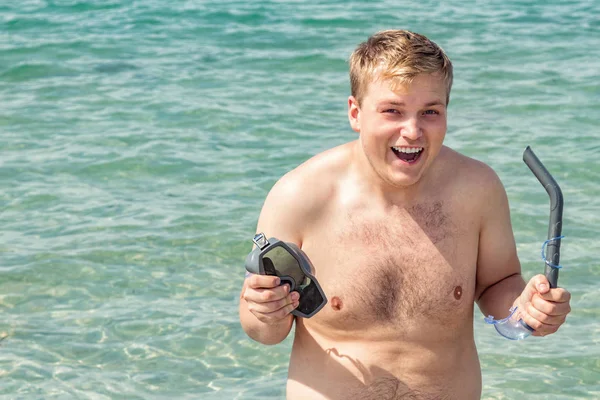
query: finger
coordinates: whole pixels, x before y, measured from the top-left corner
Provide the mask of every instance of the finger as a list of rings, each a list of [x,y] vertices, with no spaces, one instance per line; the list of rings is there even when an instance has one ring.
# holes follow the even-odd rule
[[[247,278],[247,283],[248,287],[255,289],[262,288],[273,288],[277,287],[280,283],[280,278],[276,276],[268,275],[253,274]]]
[[[531,302],[531,306],[536,309],[540,312],[552,316],[557,316],[564,315],[568,314],[571,310],[570,304],[567,302],[556,302],[548,301],[539,296],[534,296]]]
[[[285,285],[278,286],[272,289],[259,288],[257,289],[250,288],[245,291],[244,295],[244,299],[249,302],[258,303],[266,303],[276,301],[283,299],[288,295],[289,291],[289,285],[285,284]]]
[[[256,311],[250,310],[261,322],[270,323],[275,323],[285,318],[299,305],[299,301],[295,301],[290,304],[287,304],[280,308],[271,312],[263,313]]]
[[[571,298],[571,294],[565,289],[561,288],[554,288],[545,293],[539,293],[540,297],[546,300],[560,303],[569,302]]]
[[[535,307],[530,303],[526,309],[526,313],[528,314],[536,320],[540,322],[545,325],[561,325],[566,320],[567,313],[563,313],[558,315],[550,315],[541,311]]]
[[[255,311],[264,314],[268,314],[276,311],[286,306],[298,301],[296,296],[295,301],[293,295],[289,295],[279,300],[269,302],[259,303],[249,302],[248,307],[251,311]]]
[[[527,313],[522,313],[521,317],[526,324],[531,327],[534,331],[533,336],[544,336],[548,334],[556,332],[560,326],[560,324],[546,324],[532,316],[532,315],[526,312]]]
[[[547,293],[550,289],[550,285],[548,280],[544,275],[540,274],[538,274],[531,279],[532,284],[535,288],[538,294],[539,293]]]
[[[534,331],[532,334],[532,336],[542,337],[546,336],[550,334],[556,333],[560,327],[561,326],[548,326],[548,328],[546,328]]]
[[[533,276],[527,284],[521,295],[521,300],[525,303],[530,301],[536,293],[546,293],[549,289],[549,284],[547,279],[544,275],[539,275]]]

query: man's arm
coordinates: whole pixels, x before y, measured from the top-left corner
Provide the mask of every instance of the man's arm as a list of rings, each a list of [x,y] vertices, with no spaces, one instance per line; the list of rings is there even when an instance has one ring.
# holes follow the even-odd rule
[[[518,258],[510,218],[509,206],[505,190],[497,176],[491,169],[486,169],[486,178],[485,199],[481,218],[477,268],[477,283],[475,299],[484,315],[493,315],[496,319],[506,317],[513,304],[517,306],[521,317],[530,326],[535,329],[534,335],[542,336],[555,332],[565,320],[570,310],[569,302],[570,296],[569,292],[561,288],[550,289],[547,279],[542,275],[536,275],[526,284],[521,275],[521,267]]]
[[[240,298],[239,312],[241,325],[249,337],[264,344],[277,344],[286,338],[290,331],[295,317],[290,312],[298,306],[298,293],[293,291],[290,295],[288,285],[279,286],[278,278],[273,276],[250,275],[245,280],[241,291]],[[263,232],[268,238],[275,237],[283,241],[294,243],[300,247],[302,243],[303,231],[309,224],[313,208],[311,202],[315,196],[306,192],[307,188],[303,187],[301,174],[296,170],[286,175],[274,185],[266,199],[258,221],[257,232]]]
[[[484,199],[481,203],[483,208],[481,216],[477,268],[477,282],[475,298],[480,310],[486,315],[492,315],[496,318],[503,318],[507,316],[515,300],[521,293],[526,285],[521,275],[521,268],[517,253],[510,217],[508,201],[505,190],[496,174],[487,167],[481,170],[485,175]]]

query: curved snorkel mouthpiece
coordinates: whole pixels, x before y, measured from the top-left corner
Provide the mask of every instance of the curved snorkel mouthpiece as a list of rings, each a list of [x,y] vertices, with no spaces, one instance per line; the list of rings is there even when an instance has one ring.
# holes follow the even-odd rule
[[[548,239],[542,247],[542,255],[545,265],[545,275],[549,282],[550,288],[557,288],[560,256],[560,243],[562,227],[563,201],[562,191],[557,183],[528,145],[523,154],[523,160],[545,189],[550,197],[550,215],[548,235]],[[517,308],[513,307],[510,311],[510,315],[504,319],[496,320],[491,316],[486,317],[485,320],[488,324],[493,324],[499,334],[511,340],[520,340],[526,338],[534,332],[534,329],[527,325],[522,319],[518,318]],[[544,256],[544,249],[547,245],[547,250]]]
[[[489,324],[493,324],[499,334],[504,337],[511,340],[521,340],[531,335],[535,331],[525,323],[522,319],[518,318],[518,314],[516,314],[517,306],[510,309],[509,317],[499,320],[495,320],[492,315],[483,319]]]

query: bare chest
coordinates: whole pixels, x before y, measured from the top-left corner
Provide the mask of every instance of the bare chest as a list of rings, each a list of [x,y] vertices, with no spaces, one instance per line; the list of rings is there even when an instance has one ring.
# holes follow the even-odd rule
[[[318,241],[306,243],[316,268],[319,279],[329,300],[329,304],[315,319],[323,324],[345,329],[360,329],[366,325],[384,325],[393,326],[411,324],[416,325],[437,323],[445,325],[456,321],[457,313],[467,315],[472,310],[475,274],[477,235],[473,230],[469,221],[449,211],[449,206],[439,201],[387,213],[341,213],[329,225],[337,228],[320,231],[322,236]]]

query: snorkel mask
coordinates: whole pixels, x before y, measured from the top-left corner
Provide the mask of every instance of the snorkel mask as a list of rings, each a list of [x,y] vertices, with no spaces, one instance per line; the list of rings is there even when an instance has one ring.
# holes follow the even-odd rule
[[[552,176],[533,152],[528,145],[523,155],[523,160],[546,190],[550,198],[550,217],[548,234],[548,238],[542,246],[542,258],[545,264],[545,275],[549,282],[550,288],[556,288],[558,279],[560,251],[560,244],[562,225],[563,198],[561,189]],[[493,324],[499,334],[511,340],[518,340],[526,338],[534,332],[534,329],[527,325],[523,320],[518,318],[517,307],[510,308],[510,315],[504,319],[496,320],[491,316],[486,317],[485,320],[488,324]],[[544,255],[544,253],[547,245],[547,251]]]
[[[267,239],[263,233],[259,233],[252,240],[258,246],[248,254],[245,263],[245,268],[249,273],[256,274],[278,276],[281,281],[280,285],[289,284],[290,292],[296,291],[300,294],[298,307],[291,312],[295,316],[306,318],[310,318],[323,308],[327,301],[326,297],[316,278],[312,274],[312,265],[304,252],[294,243],[284,242],[274,238]]]

